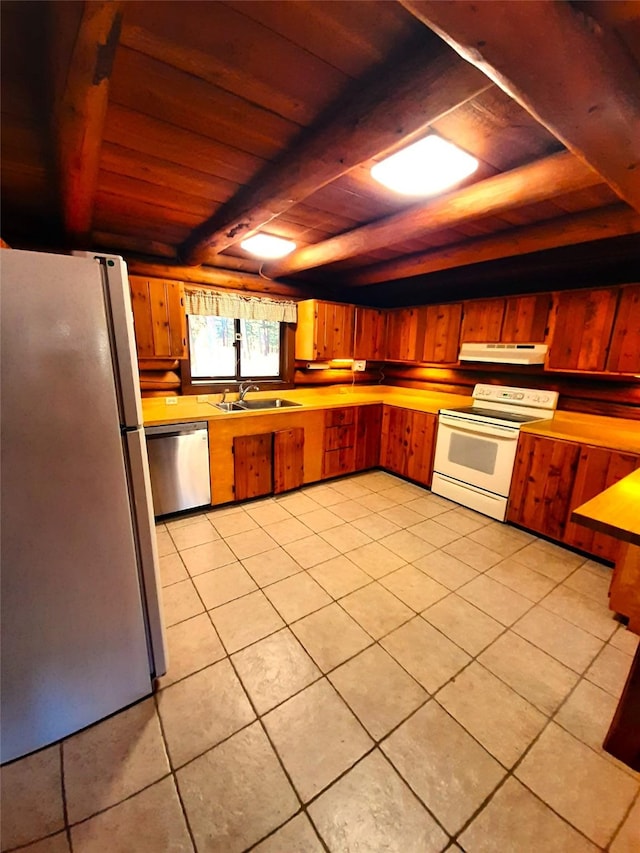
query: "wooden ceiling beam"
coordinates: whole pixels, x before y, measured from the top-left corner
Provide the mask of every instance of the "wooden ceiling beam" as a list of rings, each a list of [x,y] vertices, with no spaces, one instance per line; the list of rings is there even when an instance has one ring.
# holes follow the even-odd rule
[[[321,119],[322,123],[305,131],[289,150],[262,171],[228,203],[194,231],[181,247],[180,254],[185,263],[198,264],[211,252],[219,252],[261,228],[294,205],[364,161],[393,148],[401,141],[424,131],[429,124],[491,86],[484,75],[448,51],[436,53],[432,44],[421,42],[418,47],[392,59],[358,90],[351,89],[332,108],[329,116]]]
[[[362,286],[391,281],[467,265],[575,244],[640,232],[640,215],[627,205],[621,203],[602,208],[560,217],[543,223],[511,229],[494,236],[483,238],[374,265],[347,277],[344,283],[348,286]]]
[[[58,102],[55,128],[59,175],[65,232],[69,240],[80,246],[86,244],[91,229],[98,178],[100,152],[108,99],[109,82],[116,48],[119,40],[124,2],[120,0],[106,0],[106,2],[84,2],[82,15]],[[61,65],[65,62],[66,56],[57,56],[56,61]]]
[[[586,163],[596,170],[618,195],[640,212],[640,71],[616,34],[564,0],[530,0],[523,2],[500,0],[433,2],[429,0],[400,0],[403,6],[440,36],[464,58],[481,70]]]
[[[274,282],[257,275],[207,267],[194,267],[170,264],[163,264],[128,258],[127,265],[129,273],[133,275],[167,279],[195,285],[207,285],[234,291],[284,296],[295,298],[309,298],[312,294],[307,285],[292,285],[280,282]]]
[[[283,277],[308,269],[328,264],[422,237],[426,234],[482,217],[489,216],[602,183],[600,176],[569,152],[560,152],[544,159],[476,183],[459,190],[406,209],[396,214],[295,251],[281,260],[265,265],[264,272],[272,278]]]

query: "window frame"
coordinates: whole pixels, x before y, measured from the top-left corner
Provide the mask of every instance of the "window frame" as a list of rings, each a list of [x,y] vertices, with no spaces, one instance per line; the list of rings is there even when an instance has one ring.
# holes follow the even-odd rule
[[[254,380],[252,377],[242,378],[237,377],[217,380],[212,379],[194,380],[191,375],[190,337],[187,324],[187,356],[180,361],[181,385],[183,394],[199,394],[220,393],[226,390],[237,392],[241,383],[249,382],[259,386],[261,390],[269,390],[290,389],[294,387],[294,377],[295,361],[294,357],[295,337],[295,324],[291,323],[280,322],[280,374],[279,378],[259,377]],[[239,369],[239,358],[240,340],[233,344],[237,347],[236,360],[236,374]],[[239,318],[229,318],[239,325]]]

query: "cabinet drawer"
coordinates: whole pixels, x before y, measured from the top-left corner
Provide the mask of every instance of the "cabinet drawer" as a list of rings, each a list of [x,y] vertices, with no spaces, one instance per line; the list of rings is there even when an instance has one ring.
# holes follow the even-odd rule
[[[338,426],[330,427],[325,430],[325,434],[324,447],[325,451],[332,451],[341,448],[353,447],[355,443],[355,424],[351,424],[344,426]]]
[[[345,408],[331,409],[327,410],[325,418],[325,423],[326,427],[331,427],[347,425],[355,422],[355,407],[343,407]]]

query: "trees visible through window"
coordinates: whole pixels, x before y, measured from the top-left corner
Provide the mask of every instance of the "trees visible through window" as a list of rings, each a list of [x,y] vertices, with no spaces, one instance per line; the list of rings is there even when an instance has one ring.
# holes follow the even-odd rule
[[[282,370],[281,323],[276,321],[233,319],[214,316],[188,315],[191,375],[192,380],[214,382],[219,380],[270,379],[281,378]]]

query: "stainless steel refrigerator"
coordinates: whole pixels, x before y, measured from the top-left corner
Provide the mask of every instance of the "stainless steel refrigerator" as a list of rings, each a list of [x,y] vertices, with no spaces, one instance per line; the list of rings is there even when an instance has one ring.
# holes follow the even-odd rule
[[[152,678],[166,671],[157,553],[128,278],[124,261],[116,256],[69,256],[10,250],[0,251],[1,313],[1,661],[1,762],[5,762],[40,748],[109,715],[152,692]]]

